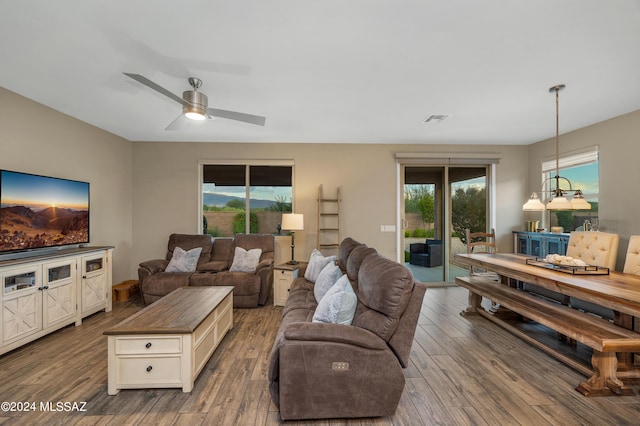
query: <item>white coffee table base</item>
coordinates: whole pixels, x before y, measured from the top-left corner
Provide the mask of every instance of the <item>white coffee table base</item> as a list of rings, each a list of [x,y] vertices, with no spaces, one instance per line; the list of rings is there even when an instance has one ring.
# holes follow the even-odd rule
[[[105,331],[108,337],[108,395],[116,395],[120,389],[141,388],[167,388],[180,387],[184,393],[193,390],[194,381],[225,335],[233,326],[232,287],[187,287],[172,293],[109,330]],[[185,316],[188,324],[176,324],[176,306],[186,307],[191,304],[191,309]],[[212,304],[211,299],[220,299],[218,304]],[[198,302],[200,306],[192,305]],[[164,325],[162,318],[166,318]]]

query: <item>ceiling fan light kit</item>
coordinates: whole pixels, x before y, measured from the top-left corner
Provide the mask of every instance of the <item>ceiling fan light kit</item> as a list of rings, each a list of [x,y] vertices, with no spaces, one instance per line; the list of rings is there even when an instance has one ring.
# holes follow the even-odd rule
[[[200,92],[195,91],[183,91],[183,99],[191,105],[183,105],[183,114],[188,118],[194,120],[205,120],[207,116],[206,110],[208,102],[207,96]]]
[[[208,104],[208,99],[205,94],[197,91],[198,88],[202,85],[202,81],[199,79],[191,76],[188,80],[190,85],[193,87],[193,90],[183,91],[183,100],[187,102],[183,106],[183,114],[188,118],[194,120],[204,120],[208,117],[206,111]]]

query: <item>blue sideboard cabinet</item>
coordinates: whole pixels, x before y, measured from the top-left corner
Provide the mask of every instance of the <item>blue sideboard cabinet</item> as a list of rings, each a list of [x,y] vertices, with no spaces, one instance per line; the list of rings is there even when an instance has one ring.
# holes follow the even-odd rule
[[[513,231],[514,241],[514,252],[539,257],[544,257],[550,254],[566,254],[569,237],[569,233],[528,232],[525,231]]]
[[[514,252],[543,258],[550,254],[558,254],[565,255],[567,249],[570,233],[564,233],[533,232],[519,231],[513,231],[514,241]],[[522,289],[569,306],[569,297],[559,293],[528,283],[519,283]]]

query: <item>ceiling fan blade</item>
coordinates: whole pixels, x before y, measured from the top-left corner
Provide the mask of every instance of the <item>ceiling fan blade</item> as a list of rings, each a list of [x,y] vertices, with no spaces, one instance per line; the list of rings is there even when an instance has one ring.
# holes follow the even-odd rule
[[[185,129],[186,125],[186,120],[188,120],[183,114],[179,114],[165,129],[167,131],[180,131]]]
[[[172,99],[181,104],[186,106],[190,106],[190,104],[180,97],[176,95],[143,76],[138,74],[128,73],[122,73],[125,75],[135,80],[156,91]]]
[[[208,108],[207,111],[211,116],[229,119],[248,123],[263,126],[265,125],[266,118],[264,117],[249,114],[231,111],[211,108]]]
[[[187,118],[184,114],[180,114],[164,129],[167,131],[192,131],[198,129],[206,129],[207,123],[211,120],[194,120]]]

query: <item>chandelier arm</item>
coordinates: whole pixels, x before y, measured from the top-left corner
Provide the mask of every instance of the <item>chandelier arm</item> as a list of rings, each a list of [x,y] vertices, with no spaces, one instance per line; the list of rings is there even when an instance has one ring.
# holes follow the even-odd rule
[[[570,180],[568,178],[560,176],[557,176],[558,179],[563,179],[568,183],[569,187],[569,189],[564,191],[570,191],[574,192],[575,190],[572,189],[572,185]]]
[[[573,190],[571,181],[567,178],[562,176],[556,175],[557,176],[550,177],[545,179],[542,184],[540,193],[543,194],[556,194],[554,195],[562,196],[564,192],[570,192],[574,193],[581,190]],[[545,190],[545,185],[552,180],[556,180],[556,189],[549,188],[548,190]],[[560,178],[564,180],[569,184],[569,189],[561,189],[559,182]]]

